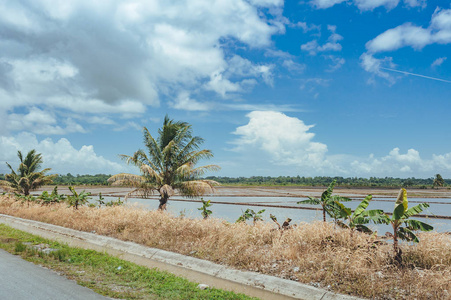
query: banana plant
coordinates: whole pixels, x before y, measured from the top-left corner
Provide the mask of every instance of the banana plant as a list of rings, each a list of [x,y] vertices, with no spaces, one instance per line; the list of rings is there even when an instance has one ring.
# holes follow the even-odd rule
[[[199,211],[200,209],[202,215],[204,219],[207,219],[212,213],[212,211],[207,208],[213,205],[210,202],[212,201],[210,200],[205,201],[202,197],[201,199],[202,203],[202,207],[198,208]]]
[[[333,190],[337,180],[333,180],[330,184],[328,188],[322,193],[321,198],[317,198],[309,197],[309,199],[297,202],[297,204],[304,204],[321,205],[322,209],[323,217],[323,221],[326,222],[326,212],[331,218],[337,219],[337,216],[334,215],[334,209],[335,202],[350,201],[352,200],[348,198],[336,195],[332,197]]]
[[[395,208],[391,217],[386,214],[383,215],[383,222],[392,225],[393,230],[393,234],[387,232],[387,236],[393,239],[393,247],[395,260],[400,263],[402,262],[401,251],[398,244],[399,239],[416,243],[420,242],[414,232],[419,230],[424,231],[429,231],[433,230],[433,226],[418,220],[412,220],[409,218],[422,212],[424,209],[429,207],[429,203],[421,203],[408,209],[407,189],[402,188],[399,193],[395,204]]]
[[[80,193],[77,193],[73,187],[71,186],[70,185],[69,189],[72,193],[72,195],[68,196],[67,201],[69,205],[69,207],[72,207],[73,206],[77,211],[78,207],[79,206],[85,204],[89,201],[91,193],[84,190]]]
[[[244,222],[247,220],[252,219],[254,224],[254,226],[257,221],[262,221],[263,219],[262,215],[265,211],[265,209],[256,212],[251,209],[246,209],[241,216],[237,219],[236,223],[243,222]]]
[[[341,227],[350,229],[353,231],[355,230],[366,233],[371,234],[372,230],[365,225],[372,221],[377,224],[383,223],[383,217],[381,217],[384,213],[384,211],[379,209],[371,210],[366,210],[370,203],[372,199],[372,195],[367,195],[357,207],[353,213],[350,208],[346,207],[341,203],[337,201],[332,204],[332,210],[335,217],[345,219],[347,223],[340,221],[336,221]]]

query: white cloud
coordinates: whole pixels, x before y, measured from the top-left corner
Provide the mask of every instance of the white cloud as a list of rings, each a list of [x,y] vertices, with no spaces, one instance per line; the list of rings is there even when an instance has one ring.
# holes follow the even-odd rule
[[[337,42],[343,39],[343,37],[335,32],[336,30],[336,26],[334,25],[328,25],[327,27],[328,29],[331,33],[326,43],[322,45],[319,44],[317,40],[313,40],[305,44],[301,45],[301,50],[309,52],[310,55],[315,55],[319,52],[334,51],[341,51],[342,47],[340,43]]]
[[[443,63],[447,58],[448,57],[441,57],[439,58],[438,58],[435,60],[434,61],[431,65],[431,67],[434,67],[442,65]]]
[[[351,3],[355,5],[362,11],[371,11],[378,7],[384,6],[388,11],[398,6],[400,0],[341,0],[310,0],[310,4],[319,9],[325,9],[344,2]],[[408,7],[422,7],[422,8],[426,7],[426,0],[404,0],[404,4]]]
[[[446,44],[451,43],[451,9],[443,9],[437,8],[434,13],[431,19],[430,26],[427,28],[416,26],[410,23],[407,23],[386,31],[367,43],[366,47],[369,53],[375,53],[396,50],[400,48],[409,46],[415,49],[419,50],[428,45],[433,43]]]
[[[311,0],[310,3],[317,8],[322,9],[328,8],[333,6],[347,1],[348,0]]]
[[[40,109],[32,106],[27,114],[10,114],[6,116],[5,129],[9,131],[29,131],[37,134],[54,135],[60,135],[73,132],[85,132],[84,128],[70,118],[60,122],[66,125],[64,128],[58,125],[56,116],[52,113]]]
[[[326,55],[325,58],[331,60],[331,63],[333,63],[329,65],[329,69],[325,70],[328,72],[333,72],[341,68],[345,63],[346,62],[344,58],[338,57],[331,55]]]
[[[366,45],[367,50],[371,53],[374,53],[392,51],[406,46],[410,46],[413,48],[418,50],[431,43],[432,39],[431,32],[427,29],[415,26],[411,23],[407,23],[394,28],[390,29],[379,35],[374,39],[368,42]]]
[[[178,2],[159,0],[149,2],[144,0],[129,1],[123,0],[109,2],[69,0],[65,1],[36,0],[32,4],[23,4],[18,1],[0,3],[0,28],[5,39],[0,40],[2,51],[0,62],[0,109],[9,112],[18,107],[37,105],[46,110],[46,106],[54,109],[54,114],[59,109],[87,113],[91,112],[136,114],[145,112],[145,106],[159,106],[162,96],[171,96],[187,89],[194,90],[206,86],[221,95],[245,91],[241,86],[243,79],[237,77],[230,69],[234,62],[227,59],[228,49],[238,44],[248,49],[266,48],[271,45],[271,35],[283,32],[286,23],[281,14],[284,0],[257,0],[217,1],[195,0],[187,2]],[[272,85],[272,66],[251,62],[244,86],[254,78]]]
[[[85,145],[78,149],[74,148],[68,140],[63,137],[56,142],[49,138],[39,141],[34,134],[23,132],[13,137],[0,136],[0,173],[9,173],[9,169],[6,169],[5,162],[9,162],[13,167],[17,166],[18,160],[16,155],[18,150],[26,153],[32,149],[36,149],[37,153],[41,153],[44,161],[43,166],[52,168],[52,173],[63,173],[61,174],[72,173],[77,174],[118,173],[124,171],[124,166],[108,160],[103,157],[96,154],[92,145]]]
[[[390,10],[394,8],[398,5],[399,1],[400,0],[354,0],[355,5],[361,10],[364,11],[368,10],[372,10],[378,7],[383,6],[388,10]]]
[[[371,154],[366,157],[359,157],[342,154],[327,155],[327,145],[323,143],[314,141],[315,134],[311,130],[313,125],[306,125],[302,120],[274,111],[254,111],[246,115],[249,119],[248,124],[239,127],[232,133],[240,136],[232,142],[235,146],[234,150],[240,152],[242,168],[249,168],[258,165],[262,167],[261,175],[276,174],[294,174],[298,174],[330,176],[358,176],[367,177],[374,176],[383,177],[387,176],[400,177],[407,177],[416,176],[429,177],[434,174],[438,173],[451,175],[451,153],[438,155],[434,153],[430,159],[423,159],[418,150],[409,149],[404,153],[397,147],[390,151],[387,155],[380,157]],[[251,168],[253,176],[260,173],[255,168]],[[264,166],[255,162],[264,160],[268,163]]]
[[[206,103],[202,103],[197,101],[196,100],[191,98],[189,92],[185,91],[181,92],[180,92],[176,99],[172,102],[170,102],[170,106],[176,109],[178,109],[190,111],[206,111],[210,109],[210,105]]]
[[[404,0],[404,4],[409,7],[418,7],[425,8],[427,5],[427,0]]]
[[[391,84],[395,84],[395,78],[391,75],[381,69],[383,66],[388,65],[391,69],[395,66],[392,62],[392,58],[390,57],[386,57],[382,59],[378,59],[371,55],[367,53],[365,53],[360,56],[360,63],[363,68],[368,72],[385,79]]]
[[[324,164],[324,156],[327,151],[327,146],[321,143],[312,141],[315,135],[309,131],[314,125],[306,125],[300,120],[296,118],[290,117],[282,113],[273,111],[254,111],[246,115],[249,119],[249,124],[238,127],[233,133],[240,137],[234,141],[236,151],[252,151],[259,149],[269,154],[273,163],[282,165],[313,166],[320,169]]]
[[[302,90],[308,88],[306,87],[310,87],[308,91],[312,91],[316,89],[316,87],[321,86],[328,86],[330,81],[330,79],[318,78],[309,78],[307,79],[302,79],[300,89]]]
[[[387,79],[390,83],[394,83],[394,78],[381,70],[381,62],[391,62],[391,58],[379,59],[375,58],[374,55],[381,52],[394,51],[404,47],[411,47],[416,50],[421,50],[426,46],[434,43],[443,44],[447,44],[451,43],[451,9],[443,9],[437,8],[432,16],[430,24],[427,28],[416,26],[410,23],[406,23],[397,27],[388,30],[379,35],[375,38],[366,43],[367,53],[362,54],[361,59],[361,65],[365,70],[383,78]]]
[[[304,64],[297,63],[290,59],[287,59],[283,61],[282,66],[286,68],[288,70],[293,73],[303,73],[307,66]]]

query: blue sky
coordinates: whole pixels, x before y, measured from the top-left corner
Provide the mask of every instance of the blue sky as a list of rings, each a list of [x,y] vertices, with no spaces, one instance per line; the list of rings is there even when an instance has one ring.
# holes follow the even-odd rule
[[[451,1],[415,0],[316,0],[294,1],[271,0],[111,1],[58,1],[52,0],[0,1],[0,173],[8,172],[4,162],[17,163],[16,150],[27,151],[34,148],[43,154],[45,165],[60,173],[85,174],[131,172],[137,171],[120,161],[117,154],[131,154],[142,146],[142,129],[145,125],[155,135],[165,115],[191,123],[195,134],[205,138],[204,147],[213,151],[216,157],[209,162],[222,166],[218,176],[287,175],[314,176],[362,176],[431,177],[438,173],[451,178],[451,70]]]

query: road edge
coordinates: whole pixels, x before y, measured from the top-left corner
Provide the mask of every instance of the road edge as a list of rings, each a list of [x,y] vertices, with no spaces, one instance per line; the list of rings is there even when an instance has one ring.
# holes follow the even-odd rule
[[[144,246],[136,243],[124,241],[109,237],[67,228],[51,224],[0,214],[0,222],[14,228],[49,239],[65,243],[72,247],[79,247],[104,252],[143,266],[160,269],[196,282],[208,284],[209,286],[264,299],[275,299],[341,300],[357,300],[361,298],[338,294],[293,281],[254,272],[237,270],[208,261],[163,250]]]

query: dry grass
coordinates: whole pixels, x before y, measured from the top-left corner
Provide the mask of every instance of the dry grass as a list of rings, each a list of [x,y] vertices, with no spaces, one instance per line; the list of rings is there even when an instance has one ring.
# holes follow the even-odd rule
[[[96,230],[96,233],[209,260],[241,269],[251,270],[294,280],[339,292],[374,299],[450,299],[451,285],[451,238],[447,235],[434,232],[420,234],[420,244],[415,245],[401,244],[406,266],[400,269],[391,263],[391,244],[376,243],[377,237],[335,228],[333,224],[320,222],[299,224],[295,228],[286,231],[282,234],[274,229],[274,224],[260,222],[253,226],[242,224],[233,224],[217,219],[204,220],[175,217],[167,213],[136,208],[119,207],[95,208],[82,207],[77,211],[64,205],[42,206],[34,204],[26,205],[3,196],[0,200],[0,213],[46,222],[88,232]]]

